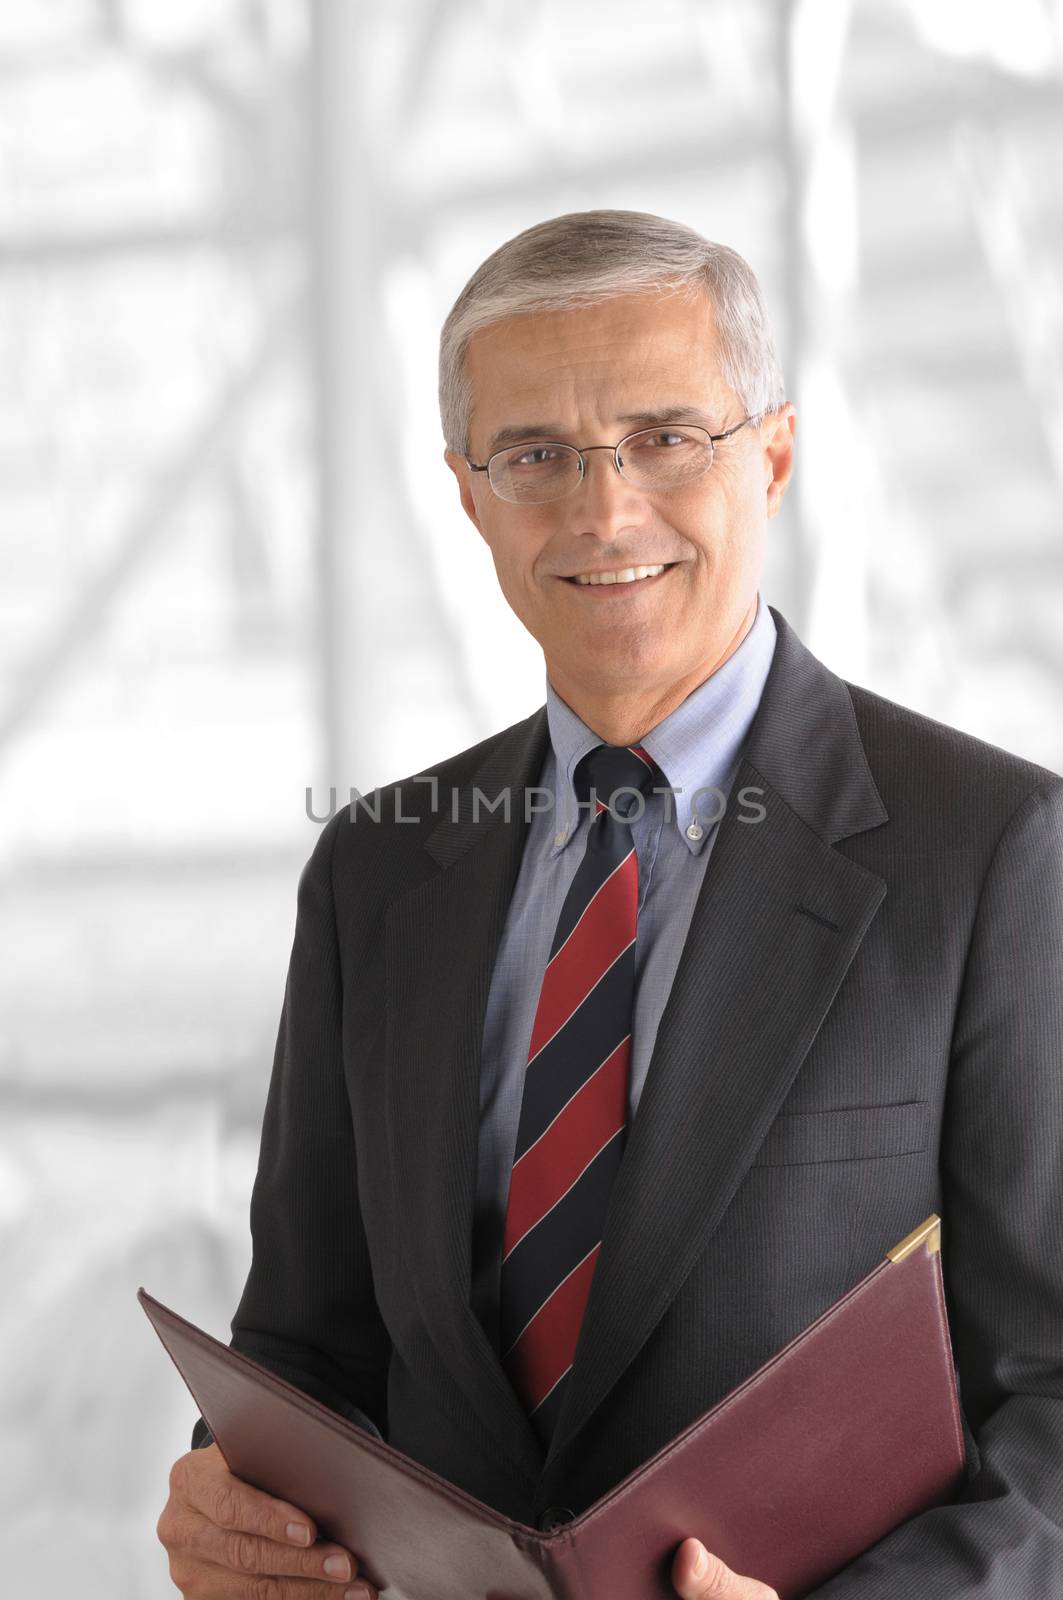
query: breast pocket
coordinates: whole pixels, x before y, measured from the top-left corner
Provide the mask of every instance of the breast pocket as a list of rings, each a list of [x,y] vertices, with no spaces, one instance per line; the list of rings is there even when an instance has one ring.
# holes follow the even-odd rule
[[[924,1150],[930,1141],[931,1108],[928,1102],[901,1103],[793,1114],[781,1114],[774,1120],[752,1165],[771,1166],[868,1159],[908,1154]]]

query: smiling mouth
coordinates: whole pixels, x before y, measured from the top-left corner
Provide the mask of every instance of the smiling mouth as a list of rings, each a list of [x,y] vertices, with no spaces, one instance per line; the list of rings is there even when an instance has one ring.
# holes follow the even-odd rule
[[[570,576],[565,579],[569,584],[585,588],[606,588],[636,586],[651,581],[655,578],[661,576],[677,563],[668,563],[646,564],[603,572]]]

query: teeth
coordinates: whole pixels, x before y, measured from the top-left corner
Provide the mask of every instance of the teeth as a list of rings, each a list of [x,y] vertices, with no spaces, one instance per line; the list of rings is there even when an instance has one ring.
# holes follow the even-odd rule
[[[581,585],[594,584],[606,584],[630,582],[644,577],[657,575],[665,570],[665,564],[651,566],[641,566],[600,573],[577,575],[577,580]]]

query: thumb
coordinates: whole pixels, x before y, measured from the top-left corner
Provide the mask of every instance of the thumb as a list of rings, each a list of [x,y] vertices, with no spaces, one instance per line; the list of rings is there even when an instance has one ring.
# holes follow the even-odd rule
[[[680,1600],[779,1600],[774,1591],[757,1580],[734,1573],[718,1556],[710,1552],[696,1539],[683,1540],[672,1566],[672,1581]]]

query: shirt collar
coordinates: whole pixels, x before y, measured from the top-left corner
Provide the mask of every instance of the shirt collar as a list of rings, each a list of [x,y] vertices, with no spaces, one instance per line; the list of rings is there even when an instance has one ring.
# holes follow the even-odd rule
[[[774,652],[777,631],[769,610],[758,592],[757,614],[738,650],[639,741],[664,772],[664,781],[676,794],[659,797],[692,855],[699,854],[722,811],[723,801],[714,788],[726,795],[736,772],[740,749],[758,706]],[[575,833],[584,812],[577,807],[573,775],[579,760],[602,741],[557,693],[547,679],[547,717],[555,764],[555,828],[551,854],[559,854]]]

